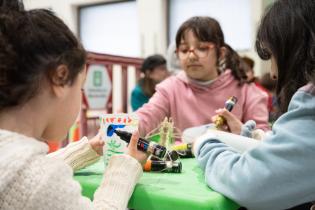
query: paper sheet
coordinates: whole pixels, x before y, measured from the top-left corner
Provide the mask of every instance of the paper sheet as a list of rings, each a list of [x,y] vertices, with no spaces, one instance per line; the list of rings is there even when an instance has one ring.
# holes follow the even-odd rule
[[[194,142],[197,138],[212,139],[216,139],[226,144],[235,149],[236,152],[242,153],[247,150],[251,149],[259,145],[261,141],[256,140],[256,139],[245,137],[243,136],[230,133],[221,131],[214,129],[214,128],[213,124],[207,124],[205,125],[189,128],[183,131],[183,135],[182,138],[183,142],[190,143]]]

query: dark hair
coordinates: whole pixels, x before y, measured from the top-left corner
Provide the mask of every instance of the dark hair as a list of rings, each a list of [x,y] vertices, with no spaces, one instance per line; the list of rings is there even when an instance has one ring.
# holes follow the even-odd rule
[[[19,105],[26,102],[37,94],[41,86],[42,82],[45,78],[52,83],[57,83],[51,79],[57,67],[62,64],[66,65],[69,71],[68,76],[58,83],[58,85],[72,84],[80,71],[81,73],[86,61],[86,52],[73,34],[65,24],[49,10],[39,9],[25,11],[22,1],[14,0],[0,0],[0,95],[0,110],[10,107]]]
[[[150,56],[145,59],[141,67],[141,71],[144,73],[144,77],[138,81],[139,84],[142,88],[145,95],[149,97],[151,97],[155,92],[155,87],[157,83],[150,78],[148,74],[148,72],[152,72],[155,68],[164,65],[166,65],[166,60],[162,55],[156,54],[151,56]]]
[[[226,44],[224,40],[224,36],[222,30],[218,21],[213,18],[205,16],[196,16],[190,18],[183,23],[178,30],[176,36],[176,47],[178,48],[182,39],[184,39],[186,32],[191,30],[197,38],[201,41],[207,42],[211,42],[215,44],[217,57],[219,57],[220,53],[220,48],[224,46],[227,50],[225,57],[225,61],[224,65],[225,69],[231,69],[233,75],[236,79],[240,81],[240,85],[246,82],[246,76],[244,72],[239,68],[240,57],[230,46]],[[217,64],[219,68],[219,61],[218,59]]]
[[[251,69],[253,69],[255,64],[254,60],[246,56],[243,56],[242,59]]]
[[[279,0],[272,5],[266,12],[261,22],[257,35],[256,48],[259,55],[262,59],[267,60],[273,56],[277,65],[278,73],[278,78],[276,92],[281,111],[282,113],[287,111],[288,105],[293,95],[297,90],[299,88],[311,81],[315,84],[315,77],[314,73],[315,65],[315,35],[314,31],[315,25],[315,0]]]
[[[153,71],[154,69],[155,68],[162,65],[166,65],[166,60],[162,55],[156,54],[151,56],[150,56],[145,59],[141,67],[141,70],[144,74],[145,72],[146,71]]]
[[[266,73],[260,78],[259,83],[265,88],[269,91],[272,92],[274,92],[276,88],[277,81],[272,79],[271,80],[271,76],[269,72],[267,73]]]

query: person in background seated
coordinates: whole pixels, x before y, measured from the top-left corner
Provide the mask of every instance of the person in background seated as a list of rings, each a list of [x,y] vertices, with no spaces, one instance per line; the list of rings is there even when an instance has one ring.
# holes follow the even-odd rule
[[[254,60],[249,57],[245,56],[244,56],[242,57],[241,58],[241,67],[244,71],[246,75],[248,84],[249,83],[254,83],[258,88],[262,90],[268,94],[268,91],[260,84],[259,77],[258,79],[255,75],[254,68],[255,64]]]
[[[142,65],[141,70],[144,76],[138,82],[138,83],[131,93],[131,102],[132,110],[135,111],[141,107],[146,103],[148,102],[150,98],[155,92],[155,86],[167,77],[169,74],[166,67],[166,62],[165,58],[161,55],[156,54],[148,57],[145,59]]]
[[[268,91],[268,95],[269,95],[271,99],[268,102],[269,118],[269,122],[272,124],[276,121],[279,116],[279,109],[277,101],[276,93],[276,87],[277,81],[271,78],[271,76],[269,72],[267,73],[265,73],[259,80],[262,87],[263,87]]]
[[[273,99],[272,95],[265,87],[261,85],[259,78],[255,77],[254,68],[255,63],[254,60],[246,56],[245,56],[241,58],[241,66],[246,74],[248,83],[253,83],[260,89],[265,92],[268,96],[268,108],[269,114],[272,110],[272,105]]]
[[[246,76],[239,66],[240,59],[238,54],[228,45],[224,42],[224,36],[220,24],[214,18],[203,16],[196,16],[189,19],[182,24],[178,30],[176,36],[176,53],[183,71],[166,79],[157,85],[156,92],[149,101],[149,102],[135,112],[139,117],[139,131],[141,136],[145,136],[149,132],[158,127],[165,117],[172,118],[175,127],[182,131],[187,128],[211,123],[217,109],[224,107],[225,102],[229,97],[234,96],[239,99],[233,110],[238,119],[244,122],[251,119],[256,121],[258,127],[264,130],[269,130],[268,120],[267,99],[267,94],[258,89],[254,84],[248,84],[246,81]]]
[[[257,77],[256,79],[254,69],[255,64],[254,60],[249,57],[245,56],[241,57],[241,58],[244,63],[244,65],[247,65],[244,68],[245,73],[247,77],[247,82],[252,83],[250,82],[255,82],[257,81]]]

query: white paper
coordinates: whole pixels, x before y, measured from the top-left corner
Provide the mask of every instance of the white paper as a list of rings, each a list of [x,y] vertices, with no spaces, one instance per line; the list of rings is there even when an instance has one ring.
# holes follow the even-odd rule
[[[259,141],[255,139],[242,136],[222,131],[216,130],[213,124],[207,124],[205,125],[188,128],[183,131],[182,140],[186,143],[191,143],[200,138],[205,139],[215,139],[220,141],[235,149],[236,152],[242,153],[247,150],[251,149],[259,145],[261,141]]]
[[[110,135],[108,132],[108,127],[111,126],[118,126],[118,129],[126,131],[131,132],[135,131],[138,127],[138,118],[136,114],[130,114],[120,113],[118,114],[105,114],[100,116],[100,122],[102,131],[103,129],[103,134],[102,138],[105,142],[103,149],[103,156],[105,168],[106,168],[110,159],[113,155],[126,153],[127,149],[127,143],[119,138],[117,135],[112,133]]]
[[[261,141],[256,140],[256,139],[245,137],[243,136],[230,133],[216,130],[209,130],[203,135],[203,139],[204,138],[208,136],[211,138],[216,139],[226,144],[231,147],[236,151],[240,153],[242,153],[255,147],[259,145]]]

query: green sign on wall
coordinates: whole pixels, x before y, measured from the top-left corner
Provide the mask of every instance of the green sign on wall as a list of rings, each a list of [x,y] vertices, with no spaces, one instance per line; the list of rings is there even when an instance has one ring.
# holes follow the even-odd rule
[[[95,87],[99,87],[102,86],[102,80],[103,82],[102,75],[103,75],[101,71],[94,71],[93,78],[93,84]]]

